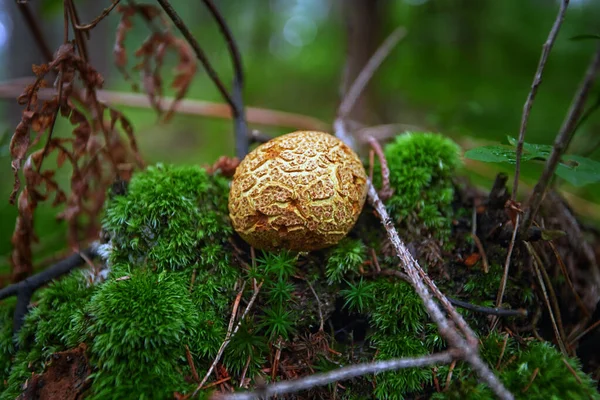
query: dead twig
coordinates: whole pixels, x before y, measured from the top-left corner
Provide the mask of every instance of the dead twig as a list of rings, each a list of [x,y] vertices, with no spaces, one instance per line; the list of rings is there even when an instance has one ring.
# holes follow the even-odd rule
[[[569,354],[563,340],[563,336],[559,330],[557,321],[549,298],[544,279],[540,271],[543,267],[543,265],[537,254],[533,248],[531,244],[525,241],[525,244],[529,252],[533,258],[533,266],[540,285],[544,300],[550,317],[557,342],[562,353],[566,356]]]
[[[227,45],[233,65],[234,77],[232,85],[232,99],[236,105],[232,109],[235,127],[234,129],[236,137],[236,154],[239,159],[243,159],[248,152],[249,148],[248,134],[248,130],[244,113],[243,90],[244,79],[241,55],[231,32],[225,20],[215,5],[212,0],[202,0],[215,19],[222,33],[226,40]]]
[[[23,319],[27,312],[27,308],[32,295],[39,288],[51,281],[59,277],[84,264],[86,259],[82,255],[90,259],[96,257],[96,250],[93,248],[89,248],[78,253],[73,254],[67,258],[51,266],[37,274],[29,277],[19,282],[6,287],[0,290],[0,300],[17,295],[17,303],[13,318],[13,331],[16,335],[22,325]]]
[[[520,167],[524,141],[528,122],[531,109],[539,87],[542,81],[542,77],[546,62],[551,51],[565,16],[566,11],[570,0],[562,0],[560,6],[559,10],[553,25],[550,31],[547,39],[543,46],[541,55],[531,88],[523,108],[523,112],[519,131],[519,135],[516,150],[516,157],[515,172],[512,193],[512,201],[516,200],[520,175]]]
[[[590,313],[584,304],[582,300],[576,290],[572,282],[566,266],[555,245],[552,241],[547,241],[548,244],[552,250],[554,254],[567,283],[573,294],[578,305],[578,306],[586,318],[590,317]]]
[[[521,224],[523,228],[522,231],[527,232],[536,216],[559,162],[561,157],[567,149],[573,136],[574,130],[583,112],[585,105],[587,99],[600,70],[600,46],[598,46],[593,56],[578,90],[575,95],[566,117],[555,140],[552,151],[545,164],[543,172],[527,202],[528,206],[523,220]]]
[[[74,27],[78,30],[87,31],[92,29],[100,22],[119,4],[120,0],[113,0],[112,4],[104,9],[101,14],[88,24],[81,25],[78,23],[74,24]]]
[[[234,330],[232,331],[228,329],[225,340],[220,347],[214,360],[206,374],[202,380],[196,388],[191,397],[195,397],[200,389],[201,389],[208,379],[219,361],[225,349],[230,342],[233,336],[236,334],[256,299],[258,295],[263,284],[263,282],[255,286],[254,292],[250,300],[238,322]],[[233,317],[230,321],[230,328],[232,325]],[[243,287],[240,292],[241,294],[243,291]]]
[[[308,279],[306,279],[306,281],[315,298],[317,302],[318,309],[320,320],[320,322],[319,331],[323,332],[324,330],[324,320],[322,312],[322,307],[321,302],[316,292]]]
[[[505,333],[505,338],[502,345],[501,352],[495,367],[498,370],[501,364],[507,345],[509,337],[508,332],[506,335]]]
[[[509,272],[512,253],[514,248],[519,227],[520,214],[518,212],[515,219],[515,224],[513,229],[513,233],[509,245],[505,261],[503,274],[501,279],[500,286],[498,290],[496,301],[496,307],[500,307],[502,303],[508,279]],[[497,319],[492,322],[492,327],[497,323]]]
[[[530,388],[533,383],[539,372],[539,367],[535,369],[530,380],[526,386],[522,389],[522,393],[525,393]]]
[[[191,370],[192,376],[196,382],[199,382],[200,380],[199,376],[195,367],[195,366],[191,353],[187,344],[185,344],[186,356],[187,360]]]
[[[390,185],[390,172],[385,155],[381,146],[378,141],[373,138],[369,136],[368,141],[373,150],[377,156],[381,165],[382,187],[379,193],[381,197],[384,201],[393,195],[393,190]]]
[[[17,6],[34,38],[35,41],[46,62],[50,62],[54,59],[53,53],[45,39],[42,31],[39,24],[34,15],[28,3],[22,2],[17,2]]]
[[[475,243],[482,258],[483,270],[486,275],[489,271],[489,266],[486,253],[483,247],[483,245],[481,241],[477,235],[472,233],[471,232],[471,236]]]
[[[348,117],[358,99],[375,72],[391,51],[398,43],[402,39],[406,36],[407,30],[403,27],[398,27],[392,32],[380,46],[370,59],[354,81],[342,101],[338,108],[338,118],[345,119]]]
[[[246,121],[244,113],[242,96],[243,76],[241,62],[241,57],[229,29],[224,20],[212,2],[209,0],[204,1],[207,6],[215,18],[227,42],[234,66],[233,96],[229,94],[222,81],[210,63],[208,59],[189,29],[177,13],[168,0],[157,0],[165,12],[181,33],[192,48],[213,82],[214,82],[222,96],[230,106],[232,114],[234,118],[234,129],[236,136],[236,152],[239,159],[243,159],[248,151],[248,142]]]
[[[474,333],[462,317],[420,266],[400,238],[392,220],[389,215],[371,180],[367,178],[367,195],[370,203],[377,213],[379,218],[411,284],[421,299],[430,317],[436,324],[441,335],[445,337],[451,347],[459,352],[461,358],[468,362],[481,381],[485,382],[500,399],[514,399],[513,395],[507,390],[485,362],[481,358],[478,353],[478,342]],[[351,147],[355,149],[355,142],[346,129],[345,118],[377,67],[388,53],[392,46],[404,33],[403,29],[398,28],[384,43],[377,51],[353,84],[347,96],[348,100],[343,100],[338,111],[338,116],[334,124],[335,135]],[[441,303],[452,320],[448,320],[433,298],[432,294]],[[457,327],[462,331],[465,337],[460,334]]]
[[[454,298],[448,297],[448,301],[455,306],[470,310],[476,312],[489,315],[494,315],[500,317],[526,317],[528,314],[527,310],[521,308],[513,310],[507,309],[487,307],[473,304],[460,300]]]
[[[569,346],[571,347],[583,337],[590,332],[599,326],[600,326],[600,320],[597,320],[596,322],[591,325],[569,342]]]
[[[346,127],[346,120],[358,99],[375,72],[391,51],[401,39],[405,37],[407,30],[403,27],[398,27],[390,34],[367,63],[344,96],[342,101],[338,108],[337,116],[334,122],[334,128],[336,135],[352,148],[356,148],[356,141],[354,137],[350,135]]]
[[[247,361],[243,369],[240,379],[239,387],[245,387],[245,385],[246,375],[252,358],[251,356],[253,355],[249,354],[248,357]]]
[[[338,381],[346,380],[369,374],[375,374],[388,371],[414,367],[423,367],[431,365],[451,363],[458,354],[457,350],[451,350],[416,358],[394,359],[369,363],[353,365],[341,368],[325,373],[311,375],[300,379],[290,380],[274,383],[252,392],[225,394],[218,394],[213,395],[213,400],[246,400],[263,398],[267,398],[273,396],[293,393]]]
[[[397,255],[400,259],[413,287],[423,302],[430,317],[436,324],[442,336],[446,338],[451,346],[461,352],[461,357],[467,361],[482,381],[486,383],[500,399],[514,399],[513,395],[508,391],[478,354],[476,337],[461,315],[457,313],[448,300],[426,274],[422,269],[401,240],[385,207],[378,195],[371,181],[367,181],[368,197],[371,204],[379,216]],[[449,321],[442,312],[438,305],[433,299],[425,284],[426,283],[433,292],[436,297],[444,306],[454,323]],[[466,339],[462,337],[456,329],[455,324],[465,333]]]
[[[496,307],[494,308],[476,305],[461,300],[455,299],[451,297],[447,297],[448,300],[452,305],[476,312],[490,315],[494,315],[502,317],[526,317],[528,314],[527,310],[523,309],[510,310]],[[384,269],[374,273],[367,274],[365,275],[377,276],[375,275],[392,276],[397,277],[409,283],[411,283],[410,277],[401,271],[388,269]]]
[[[447,391],[448,390],[450,386],[451,380],[453,373],[453,369],[454,371],[457,362],[455,359],[451,364],[449,368],[449,372],[448,373],[443,391]]]
[[[246,107],[246,115],[248,123],[267,126],[277,126],[302,130],[309,130],[326,131],[330,125],[318,119],[304,115],[256,107]],[[182,99],[177,104],[177,113],[224,119],[232,119],[231,107],[226,104],[192,99]],[[152,108],[151,102],[147,95],[136,93],[118,92],[106,90],[97,90],[98,100],[115,106],[117,105],[141,108]],[[0,83],[0,98],[14,98],[22,93],[22,87],[33,82],[35,78],[20,78]],[[38,92],[39,100],[48,100],[57,94],[55,88],[41,88]],[[168,110],[176,100],[174,97],[163,96],[160,103]],[[250,138],[259,141],[270,140],[265,136],[249,132]]]

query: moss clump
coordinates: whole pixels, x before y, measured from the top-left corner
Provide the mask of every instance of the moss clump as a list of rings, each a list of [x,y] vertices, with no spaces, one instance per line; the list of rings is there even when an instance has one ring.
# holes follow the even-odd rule
[[[148,168],[144,173],[134,175],[129,183],[126,195],[116,196],[108,202],[102,228],[111,236],[112,249],[110,259],[112,263],[147,263],[161,270],[178,270],[193,266],[198,260],[197,254],[201,252],[200,262],[209,263],[215,259],[219,259],[223,252],[207,249],[206,244],[211,243],[217,246],[231,234],[231,228],[227,218],[227,180],[219,176],[209,176],[204,169],[196,166],[174,166],[160,164]]]
[[[326,275],[329,283],[339,283],[345,277],[347,278],[358,273],[358,269],[366,261],[366,247],[362,241],[358,239],[353,239],[346,237],[339,242],[338,245],[329,250],[326,268]]]
[[[4,356],[13,361],[2,399],[15,399],[22,391],[22,386],[34,372],[40,374],[46,370],[46,362],[53,353],[71,349],[85,342],[92,370],[91,385],[85,398],[171,398],[175,392],[186,393],[194,386],[190,365],[186,355],[188,350],[199,373],[210,364],[225,336],[232,300],[235,296],[234,286],[240,276],[240,270],[230,263],[231,248],[228,243],[231,231],[227,215],[228,180],[220,176],[210,176],[201,168],[157,165],[132,177],[127,194],[115,196],[107,202],[104,228],[111,241],[109,257],[111,271],[106,281],[91,283],[78,270],[36,293],[37,305],[29,314],[19,335],[19,350],[13,358],[10,351],[12,325],[3,320],[2,331],[7,350]]]
[[[460,147],[450,139],[438,134],[430,133],[406,133],[396,137],[395,141],[385,146],[384,152],[390,171],[390,184],[395,193],[386,203],[388,210],[393,218],[405,227],[434,233],[437,237],[443,240],[449,237],[453,212],[451,206],[454,196],[454,188],[452,180],[457,168],[461,166],[460,153]],[[378,164],[375,176],[376,184],[381,185],[380,167]]]
[[[75,271],[62,279],[54,282],[37,293],[37,304],[27,315],[17,338],[19,350],[16,355],[9,374],[7,387],[0,398],[5,399],[13,399],[21,393],[23,383],[31,376],[32,372],[39,373],[43,371],[45,362],[51,354],[73,348],[85,338],[85,307],[91,297],[93,289],[80,271]],[[9,330],[5,325],[2,331],[9,336],[4,337],[3,341],[12,340],[12,322]]]
[[[87,333],[94,338],[90,350],[92,361],[97,369],[93,376],[92,398],[130,398],[133,392],[151,394],[153,398],[169,398],[176,391],[186,387],[184,375],[179,372],[188,368],[185,356],[185,348],[195,341],[196,331],[200,324],[198,312],[189,294],[188,283],[182,274],[155,274],[145,270],[136,269],[129,272],[121,271],[113,275],[107,282],[100,286],[92,298],[87,308],[91,321]]]
[[[581,371],[581,366],[577,359],[566,358],[553,346],[546,342],[532,341],[525,345],[519,345],[511,336],[507,339],[494,332],[487,339],[483,340],[481,353],[485,360],[492,366],[497,366],[494,371],[509,391],[513,393],[517,399],[571,399],[575,400],[592,399],[600,399],[600,395],[595,386],[595,382],[586,374]],[[436,399],[448,399],[491,400],[496,398],[488,387],[478,382],[476,376],[466,364],[460,362],[453,372],[450,389],[443,393],[437,393],[431,398]],[[441,381],[445,380],[449,370],[448,366],[439,367],[438,377]],[[501,357],[505,339],[506,346]],[[567,367],[567,362],[572,370]]]
[[[4,383],[8,378],[15,353],[15,349],[12,330],[13,330],[13,316],[16,302],[14,298],[13,299],[5,300],[0,304],[0,387],[3,391],[5,387]]]

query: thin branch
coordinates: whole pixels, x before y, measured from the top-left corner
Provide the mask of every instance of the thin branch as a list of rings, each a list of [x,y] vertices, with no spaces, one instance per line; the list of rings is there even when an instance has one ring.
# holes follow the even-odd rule
[[[586,318],[590,318],[590,313],[584,304],[581,298],[577,292],[573,284],[566,266],[555,245],[552,241],[547,241],[548,244],[552,250],[554,254],[567,283],[573,294],[579,308]]]
[[[22,3],[17,2],[17,6],[23,17],[33,36],[35,41],[45,60],[48,62],[52,61],[54,57],[52,52],[45,39],[45,37],[41,29],[39,24],[29,6],[29,4],[20,2]]]
[[[576,126],[583,112],[585,105],[587,99],[600,70],[600,46],[598,46],[589,65],[583,80],[578,90],[575,95],[572,103],[567,115],[555,140],[552,152],[546,162],[542,175],[535,186],[533,191],[528,200],[528,205],[522,225],[525,228],[521,230],[526,232],[530,227],[538,211],[561,157],[568,147],[573,135]]]
[[[83,25],[77,24],[79,23],[74,24],[74,27],[78,30],[82,30],[86,31],[92,29],[100,22],[119,4],[120,0],[113,0],[112,4],[104,9],[101,14],[97,17],[91,22],[87,24]]]
[[[497,307],[492,308],[473,304],[460,300],[449,297],[447,297],[448,300],[452,305],[476,312],[490,315],[494,315],[502,317],[526,317],[528,314],[527,310],[523,309],[510,310]],[[380,275],[387,276],[392,276],[397,277],[409,283],[411,282],[409,276],[399,270],[384,269],[377,272],[370,273],[365,275],[374,276]]]
[[[258,295],[263,284],[262,282],[256,286],[253,294],[248,304],[238,322],[232,333],[229,329],[224,341],[219,349],[217,354],[214,360],[206,374],[202,380],[196,388],[191,397],[195,397],[199,391],[203,386],[206,382],[219,361],[225,349],[230,342],[233,336],[236,334],[256,299]]]
[[[526,317],[528,314],[527,310],[521,308],[513,310],[509,309],[505,309],[497,307],[487,307],[473,304],[460,300],[454,298],[448,297],[448,299],[453,305],[476,312],[489,315],[494,315],[500,317]]]
[[[214,394],[213,400],[246,400],[266,398],[297,392],[332,383],[338,381],[346,380],[369,374],[374,374],[406,368],[415,368],[438,364],[447,364],[451,362],[458,356],[457,352],[452,350],[416,358],[412,358],[394,359],[369,363],[348,366],[325,373],[315,374],[302,378],[294,380],[288,380],[268,385],[253,392],[226,394]]]
[[[217,22],[222,33],[226,40],[233,66],[234,76],[232,87],[232,97],[235,105],[232,109],[234,120],[234,125],[236,140],[236,154],[239,159],[243,159],[249,150],[248,131],[244,113],[243,90],[244,79],[241,55],[231,32],[226,22],[219,11],[214,4],[212,0],[203,0]]]
[[[514,248],[518,231],[520,218],[520,214],[518,212],[515,219],[515,224],[513,229],[513,233],[509,245],[505,261],[503,275],[501,279],[500,285],[497,296],[496,303],[496,307],[500,307],[502,303],[505,291],[509,273],[511,258]]]
[[[478,354],[476,335],[435,284],[420,266],[400,238],[392,220],[389,215],[371,180],[367,178],[368,199],[376,212],[387,233],[388,238],[401,262],[410,282],[421,299],[430,317],[436,324],[441,335],[445,337],[450,345],[460,353],[461,358],[468,362],[479,377],[500,399],[513,399],[514,397],[504,386]],[[346,130],[345,117],[352,107],[353,100],[343,100],[334,123],[335,135],[351,147],[355,147],[354,141]],[[352,97],[358,96],[381,61],[377,62],[370,60],[364,70],[358,75],[357,82],[353,83],[348,96]],[[453,322],[449,321],[431,295],[430,290],[445,308]],[[382,49],[387,47],[383,45],[372,58],[382,58],[381,54],[388,54]],[[460,328],[465,335],[466,339],[461,336],[456,326]]]
[[[397,45],[399,41],[405,37],[407,32],[404,27],[398,27],[389,35],[369,60],[352,84],[345,96],[338,109],[338,118],[344,119],[348,117],[358,99],[372,77],[374,73],[389,54],[393,48]]]
[[[448,341],[451,346],[460,351],[462,356],[479,376],[482,381],[486,383],[500,399],[514,399],[513,395],[507,390],[485,362],[480,358],[476,346],[472,345],[472,340],[475,336],[464,320],[451,305],[448,300],[439,290],[422,269],[401,240],[385,207],[371,181],[367,182],[369,200],[379,217],[386,230],[389,239],[402,263],[411,283],[422,300],[430,317],[436,324],[440,332]],[[469,342],[459,334],[454,325],[444,315],[438,305],[433,299],[423,281],[427,282],[428,286],[434,291],[453,319],[466,333]]]
[[[28,304],[35,290],[78,267],[85,263],[85,258],[76,253],[37,274],[27,278],[19,282],[6,287],[0,290],[0,300],[17,295],[17,303],[13,319],[13,332],[17,333],[20,329],[27,311]],[[82,251],[83,255],[89,258],[94,258],[97,252],[92,247]]]
[[[540,271],[543,267],[540,258],[534,250],[530,243],[524,241],[525,244],[533,258],[533,263],[534,269],[540,285],[544,300],[546,304],[556,338],[560,349],[563,354],[567,357],[568,353],[563,340],[560,332],[558,326],[550,301],[542,275]]]
[[[319,315],[320,319],[320,324],[319,331],[323,332],[324,328],[324,321],[321,302],[317,294],[312,285],[308,279],[306,279],[306,281],[317,302]]]
[[[515,171],[512,194],[512,201],[516,199],[520,174],[520,167],[524,141],[528,122],[531,109],[539,87],[542,81],[542,77],[546,62],[551,51],[563,21],[570,0],[562,0],[559,11],[546,41],[543,46],[542,52],[530,91],[524,105],[516,151],[516,160]]]
[[[244,158],[248,151],[249,144],[247,136],[247,127],[244,113],[242,93],[243,77],[241,66],[241,58],[228,28],[219,12],[210,1],[204,0],[218,23],[220,28],[227,40],[228,45],[232,58],[234,66],[233,96],[231,96],[220,79],[197,42],[185,24],[171,5],[168,0],[158,0],[163,9],[182,34],[188,43],[193,49],[198,59],[200,60],[212,81],[214,82],[222,96],[230,106],[232,114],[234,118],[234,129],[236,137],[236,153],[239,159]]]
[[[489,265],[486,252],[481,241],[477,235],[472,233],[471,232],[471,236],[475,243],[477,247],[481,257],[483,266],[483,270],[486,275],[489,271]]]
[[[393,191],[390,185],[390,172],[386,158],[382,148],[378,141],[374,137],[369,136],[368,141],[370,145],[376,154],[379,160],[381,167],[382,184],[382,188],[380,194],[383,200],[387,199],[393,195]]]
[[[314,117],[281,111],[255,107],[246,107],[247,121],[253,124],[268,126],[276,126],[302,130],[311,130],[326,131],[331,125]],[[232,119],[232,110],[227,104],[191,99],[182,99],[177,106],[177,112],[181,114],[195,115],[225,119]],[[152,108],[151,104],[147,96],[143,94],[102,90],[97,90],[97,96],[99,100],[108,104],[142,108]],[[24,86],[36,80],[32,78],[19,78],[0,83],[0,98],[15,98],[21,94]],[[41,88],[38,93],[38,99],[43,100],[50,100],[56,93],[56,88]],[[174,100],[174,97],[162,97],[162,103],[165,108],[169,108]],[[249,131],[249,137],[253,138],[254,134]]]
[[[393,31],[377,50],[361,71],[344,97],[338,108],[336,120],[334,122],[334,129],[337,136],[352,148],[356,147],[356,140],[350,135],[346,126],[346,121],[356,102],[377,69],[389,54],[393,48],[406,34],[406,29],[403,27],[398,27]]]
[[[580,339],[593,330],[599,326],[600,326],[600,319],[599,319],[579,334],[569,342],[569,346],[574,346]]]

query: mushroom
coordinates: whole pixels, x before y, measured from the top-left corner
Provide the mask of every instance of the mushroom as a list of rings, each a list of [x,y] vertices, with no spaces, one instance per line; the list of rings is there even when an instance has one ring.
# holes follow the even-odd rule
[[[338,243],[354,226],[364,205],[367,192],[367,175],[357,154],[339,139],[325,132],[309,131],[298,131],[277,137],[259,146],[245,157],[236,169],[229,194],[229,214],[235,231],[248,243],[258,249],[270,250],[285,249],[296,251],[309,251],[321,249]]]

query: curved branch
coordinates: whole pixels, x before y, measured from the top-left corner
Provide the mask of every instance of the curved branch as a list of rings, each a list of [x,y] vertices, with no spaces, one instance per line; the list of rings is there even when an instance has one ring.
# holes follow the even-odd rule
[[[243,100],[243,89],[244,79],[241,55],[231,32],[226,22],[214,4],[212,0],[203,0],[205,4],[210,11],[217,22],[222,33],[226,40],[233,66],[234,74],[232,93],[233,101],[235,105],[232,110],[236,140],[236,155],[241,160],[248,153],[249,145]]]
[[[75,253],[63,260],[37,274],[23,280],[15,284],[10,285],[0,290],[0,300],[17,295],[17,303],[13,319],[13,332],[16,333],[20,330],[25,316],[27,312],[27,308],[32,295],[38,289],[52,280],[57,278],[84,264],[86,258],[91,259],[97,255],[96,250],[90,247],[84,250],[79,253]]]

